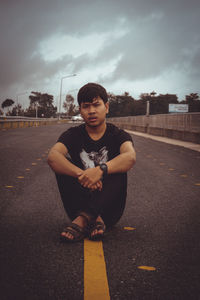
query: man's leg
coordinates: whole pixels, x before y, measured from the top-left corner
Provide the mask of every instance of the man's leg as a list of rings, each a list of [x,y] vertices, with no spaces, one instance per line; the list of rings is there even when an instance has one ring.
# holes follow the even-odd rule
[[[79,229],[84,230],[92,217],[93,217],[92,212],[90,209],[91,195],[91,191],[81,186],[77,180],[77,179],[66,175],[62,175],[56,174],[56,177],[58,186],[63,204],[64,207],[67,214],[72,221],[72,224],[66,227],[61,234],[61,238],[65,240],[65,241],[69,240],[73,240],[77,234],[76,230],[78,225]],[[76,228],[72,227],[76,226]]]
[[[112,226],[118,222],[122,215],[125,207],[127,192],[127,173],[116,174],[108,175],[103,181],[103,187],[102,191],[94,191],[93,196],[92,206],[96,216],[101,216],[103,220],[107,227]]]
[[[85,213],[91,216],[99,221],[103,220],[107,227],[111,226],[117,223],[123,213],[125,206],[127,190],[127,173],[121,174],[113,174],[106,177],[103,181],[103,187],[102,191],[96,191],[92,192],[85,188],[83,188],[75,178],[69,176],[56,174],[56,177],[63,204],[67,214],[74,223],[82,227],[86,226],[85,221],[82,217],[77,217],[80,211]],[[71,237],[70,234],[67,234],[67,237]]]
[[[93,193],[89,190],[81,186],[77,179],[69,176],[65,175],[56,174],[56,177],[59,190],[63,204],[64,207],[67,214],[72,221],[77,216],[79,212],[83,211],[89,214],[90,215],[92,215],[92,211],[90,211],[91,193]]]

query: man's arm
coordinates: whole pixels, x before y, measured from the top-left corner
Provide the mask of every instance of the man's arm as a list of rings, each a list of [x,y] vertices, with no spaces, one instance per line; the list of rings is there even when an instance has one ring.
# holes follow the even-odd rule
[[[82,175],[83,171],[83,170],[76,166],[67,159],[66,156],[68,152],[68,150],[65,146],[65,145],[59,142],[58,141],[51,149],[48,155],[47,161],[53,171],[59,174],[63,174],[71,176],[77,178]],[[100,180],[94,183],[95,184],[90,185],[90,189],[93,190],[97,190],[95,189],[101,190],[102,188],[102,183]]]
[[[135,164],[136,160],[136,153],[133,146],[132,142],[128,141],[127,141],[123,143],[120,148],[120,154],[113,159],[109,161],[106,163],[108,168],[108,174],[117,173],[122,173],[126,172]]]
[[[59,174],[63,174],[78,178],[77,177],[83,172],[83,170],[76,166],[67,159],[66,156],[68,152],[68,150],[65,145],[59,142],[52,147],[49,153],[47,161],[48,161],[48,163],[53,170],[55,172]]]
[[[123,173],[128,171],[134,164],[136,160],[136,155],[132,142],[128,141],[126,141],[121,145],[120,150],[120,154],[111,160],[106,163],[108,168],[108,174],[119,173]],[[94,184],[101,179],[103,172],[98,165],[97,167],[88,169],[84,171],[83,171],[82,175],[78,177],[80,184],[84,186],[89,188]]]

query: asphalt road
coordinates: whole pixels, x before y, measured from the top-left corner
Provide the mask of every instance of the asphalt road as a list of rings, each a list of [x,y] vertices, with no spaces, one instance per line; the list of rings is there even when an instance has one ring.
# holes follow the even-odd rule
[[[199,215],[200,201],[200,153],[195,151],[133,135],[137,156],[137,162],[134,168],[129,172],[127,205],[124,215],[114,229],[108,232],[103,242],[103,246],[110,293],[110,299],[166,300],[200,299],[199,273],[200,263]],[[59,135],[67,128],[66,124],[33,128],[15,129],[0,132],[0,244],[0,300],[26,300],[47,299],[62,300],[66,299],[73,300],[83,299],[84,287],[83,273],[84,259],[83,242],[75,244],[60,244],[59,235],[67,220],[59,195],[54,175],[45,161],[49,149],[56,141]],[[153,267],[153,270],[139,269],[140,266]],[[131,227],[135,230],[125,230],[124,227]]]

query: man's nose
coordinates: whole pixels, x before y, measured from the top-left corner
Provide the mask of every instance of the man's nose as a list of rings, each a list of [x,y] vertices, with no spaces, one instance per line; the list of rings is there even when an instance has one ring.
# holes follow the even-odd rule
[[[90,113],[95,113],[95,109],[92,105],[90,106],[89,107],[89,113],[92,114]]]

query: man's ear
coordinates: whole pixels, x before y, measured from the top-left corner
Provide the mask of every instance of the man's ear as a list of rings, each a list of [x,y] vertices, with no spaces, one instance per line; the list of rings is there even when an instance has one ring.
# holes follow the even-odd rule
[[[107,112],[106,110],[107,115],[109,112],[109,102],[106,102],[105,104]]]

